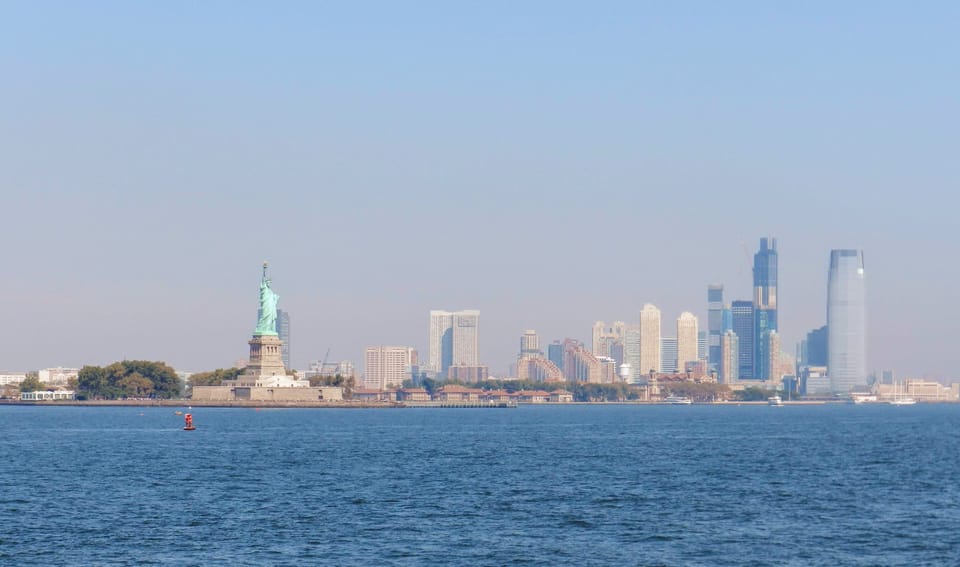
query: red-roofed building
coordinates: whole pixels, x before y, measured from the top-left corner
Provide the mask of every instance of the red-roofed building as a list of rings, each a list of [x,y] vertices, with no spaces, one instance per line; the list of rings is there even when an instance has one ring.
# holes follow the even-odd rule
[[[479,401],[480,395],[484,392],[481,389],[469,388],[457,385],[445,385],[435,392],[434,397],[436,400],[450,402],[474,402]]]
[[[429,394],[424,388],[403,388],[398,393],[398,401],[430,401],[431,399]]]
[[[480,397],[481,401],[494,402],[508,402],[515,401],[517,398],[516,394],[503,390],[489,390],[483,392]]]
[[[548,401],[551,393],[544,391],[530,391],[522,390],[517,393],[517,401],[523,403],[544,403]]]

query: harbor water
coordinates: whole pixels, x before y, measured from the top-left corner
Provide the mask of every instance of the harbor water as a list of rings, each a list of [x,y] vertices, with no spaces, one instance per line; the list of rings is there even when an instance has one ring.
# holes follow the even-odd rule
[[[514,409],[283,409],[193,408],[194,432],[183,431],[183,417],[169,408],[0,406],[0,565],[14,565],[940,565],[960,565],[960,405],[713,406],[610,406],[524,406]]]

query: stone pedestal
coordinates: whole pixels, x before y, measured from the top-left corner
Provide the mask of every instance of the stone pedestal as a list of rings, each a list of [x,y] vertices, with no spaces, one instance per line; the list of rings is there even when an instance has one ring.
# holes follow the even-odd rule
[[[261,336],[255,336],[248,342],[250,349],[249,362],[243,374],[238,377],[238,386],[257,386],[259,381],[276,376],[286,376],[286,371],[282,359],[282,341],[276,336],[265,335]]]

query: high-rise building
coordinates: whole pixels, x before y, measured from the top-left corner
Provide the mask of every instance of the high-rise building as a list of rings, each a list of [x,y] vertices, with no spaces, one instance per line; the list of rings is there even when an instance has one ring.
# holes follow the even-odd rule
[[[731,330],[726,330],[721,337],[721,359],[718,371],[719,382],[728,385],[737,382],[739,378],[738,374],[740,365],[739,354],[739,341],[737,335]]]
[[[765,333],[764,338],[764,351],[768,354],[764,362],[761,372],[764,377],[769,380],[779,380],[782,376],[781,343],[779,333],[773,329]]]
[[[559,382],[564,380],[563,372],[551,361],[542,357],[530,358],[525,358],[521,357],[518,361],[517,366],[517,378],[520,380],[526,380],[538,382]]]
[[[452,313],[447,311],[433,310],[430,313],[429,346],[429,357],[427,369],[439,375],[444,375],[447,369],[452,363],[452,339],[453,335],[452,324]]]
[[[676,338],[677,352],[676,367],[678,371],[682,371],[688,362],[695,362],[699,360],[698,353],[698,321],[695,315],[690,312],[683,312],[677,320],[676,327]]]
[[[623,357],[623,362],[630,365],[630,382],[637,382],[642,373],[640,369],[640,325],[626,325],[624,330]]]
[[[855,387],[867,385],[866,356],[866,308],[864,262],[862,250],[842,249],[831,251],[831,259],[828,282],[827,320],[828,332],[828,373],[832,391],[836,393],[846,393]]]
[[[891,385],[896,384],[895,372],[892,370],[881,370],[876,372],[876,380],[878,384]]]
[[[489,372],[487,367],[482,365],[477,366],[457,365],[453,365],[447,369],[447,379],[467,384],[485,381],[489,378]]]
[[[622,340],[614,341],[610,346],[610,353],[608,358],[613,359],[616,363],[617,369],[623,364],[624,360],[624,344]]]
[[[616,321],[609,325],[603,321],[596,321],[592,330],[592,351],[595,356],[602,356],[609,357],[612,345],[616,342],[622,342],[624,337],[625,325],[624,321]]]
[[[708,351],[707,347],[708,341],[708,332],[702,330],[698,331],[697,346],[697,354],[698,360],[703,361],[708,361]]]
[[[564,370],[564,344],[557,340],[548,345],[548,360],[552,362],[562,371]]]
[[[678,372],[678,340],[674,337],[661,337],[661,355],[659,372],[664,373],[674,373]]]
[[[411,347],[395,346],[370,346],[365,349],[365,370],[363,382],[365,387],[380,390],[392,387],[400,387],[405,380],[410,377],[411,367],[417,364],[417,351]]]
[[[808,333],[805,341],[806,349],[805,347],[804,357],[801,361],[801,365],[810,366],[828,366],[828,339],[829,331],[827,326],[823,326]]]
[[[479,366],[479,318],[480,312],[475,310],[453,312],[452,321],[453,334],[452,341],[453,346],[452,365]]]
[[[754,255],[753,275],[754,293],[753,368],[754,378],[766,379],[770,377],[764,371],[768,369],[769,355],[766,348],[767,342],[765,333],[778,330],[777,303],[778,271],[778,262],[777,243],[775,238],[761,238],[759,251]]]
[[[605,365],[603,361],[610,361],[609,367],[615,366],[612,360],[606,357],[597,357],[582,345],[575,342],[571,342],[566,345],[564,371],[565,378],[570,381],[593,383],[603,383]]]
[[[292,369],[291,361],[290,324],[290,317],[288,312],[278,308],[275,324],[279,339],[282,341],[281,348],[281,355],[285,368]]]
[[[661,313],[657,307],[649,303],[644,305],[640,313],[640,354],[638,370],[640,375],[647,375],[650,371],[657,372],[661,370]]]
[[[733,332],[737,335],[739,343],[738,353],[739,363],[738,376],[740,380],[751,379],[755,378],[754,369],[754,354],[753,350],[754,338],[753,334],[754,330],[754,311],[752,301],[733,301],[731,305],[732,327]]]
[[[708,286],[707,294],[708,310],[708,340],[707,344],[709,368],[714,371],[718,370],[720,363],[721,351],[721,347],[720,343],[723,332],[723,292],[724,288],[722,284],[713,284]]]
[[[543,353],[540,349],[540,339],[535,330],[526,330],[521,337],[520,346],[520,359],[537,358],[543,358]]]
[[[432,310],[430,316],[429,355],[428,370],[432,371],[441,376],[445,376],[447,369],[452,365],[463,366],[479,366],[479,310],[468,310],[452,312]]]

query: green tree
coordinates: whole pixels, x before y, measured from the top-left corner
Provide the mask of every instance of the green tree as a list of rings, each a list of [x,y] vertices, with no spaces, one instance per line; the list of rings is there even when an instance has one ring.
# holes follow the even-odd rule
[[[766,401],[770,396],[776,395],[777,391],[765,389],[757,386],[751,386],[745,388],[741,391],[735,393],[736,400],[745,401]]]
[[[48,389],[46,385],[40,382],[37,372],[28,372],[25,379],[20,384],[20,392],[30,392]]]
[[[222,368],[211,371],[196,373],[192,374],[189,379],[191,386],[220,386],[224,380],[235,380],[242,373],[241,369],[236,368],[222,369]]]
[[[309,380],[311,387],[330,386],[341,387],[352,390],[355,386],[355,376],[345,376],[339,373],[333,376],[312,376]]]
[[[694,401],[701,402],[710,402],[728,399],[731,394],[728,386],[722,384],[708,383],[682,382],[670,382],[661,384],[661,390],[665,396],[675,395],[689,398]]]
[[[108,386],[108,382],[106,369],[101,367],[88,365],[83,367],[79,372],[77,380],[78,384],[78,392],[84,396],[95,399],[105,397]]]
[[[126,396],[131,397],[143,397],[148,396],[154,392],[154,385],[152,381],[136,372],[128,374],[118,381],[118,385],[123,391]]]
[[[148,361],[123,361],[113,363],[106,367],[86,366],[81,369],[77,381],[79,392],[82,396],[103,399],[113,399],[129,396],[147,396],[163,398],[172,398],[180,395],[180,383],[175,371],[165,363]]]
[[[160,398],[171,398],[180,396],[181,392],[180,387],[180,380],[173,368],[162,362],[156,361],[124,361],[121,363],[125,369],[125,374],[137,373],[151,381],[154,389],[153,396]]]

